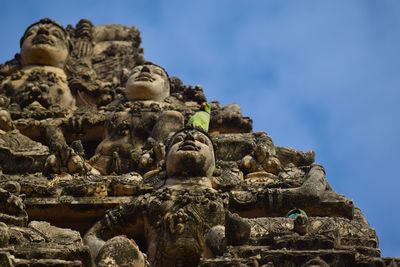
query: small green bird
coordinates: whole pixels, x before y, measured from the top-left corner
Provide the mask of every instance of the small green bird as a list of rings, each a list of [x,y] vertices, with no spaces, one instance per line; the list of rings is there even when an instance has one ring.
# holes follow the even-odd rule
[[[193,127],[199,126],[205,130],[207,132],[208,132],[210,119],[210,110],[211,108],[209,103],[207,102],[203,102],[199,111],[198,111],[191,117],[187,123],[187,126],[195,126]]]
[[[305,211],[301,209],[297,208],[294,208],[290,210],[286,215],[286,217],[291,218],[295,218],[299,216],[300,214],[305,216],[306,218],[307,216],[307,215]]]

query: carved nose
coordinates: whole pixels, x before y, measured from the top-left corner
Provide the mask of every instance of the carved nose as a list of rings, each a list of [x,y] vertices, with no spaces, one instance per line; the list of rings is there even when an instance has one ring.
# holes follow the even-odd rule
[[[185,140],[189,140],[194,141],[195,140],[193,134],[190,132],[189,132],[186,137]]]
[[[147,66],[143,66],[142,70],[140,71],[143,72],[150,72],[150,70]]]
[[[38,34],[47,34],[48,36],[49,32],[45,27],[40,27],[37,33]]]

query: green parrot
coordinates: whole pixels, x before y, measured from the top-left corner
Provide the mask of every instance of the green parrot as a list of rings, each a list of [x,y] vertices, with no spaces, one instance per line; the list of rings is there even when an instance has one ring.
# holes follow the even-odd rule
[[[286,215],[286,217],[292,218],[296,218],[297,217],[301,214],[305,216],[306,218],[307,216],[307,215],[305,211],[301,209],[297,208],[294,208],[290,210]]]
[[[195,126],[193,127],[199,126],[205,130],[207,132],[208,132],[210,119],[210,110],[211,108],[209,103],[207,102],[203,102],[199,111],[198,111],[191,117],[187,123],[188,126]]]

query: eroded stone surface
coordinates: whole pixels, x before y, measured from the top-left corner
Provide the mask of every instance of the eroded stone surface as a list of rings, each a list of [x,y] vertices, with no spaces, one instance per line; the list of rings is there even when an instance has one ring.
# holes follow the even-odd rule
[[[209,134],[193,128],[182,129],[189,119],[207,99],[201,86],[184,85],[178,77],[169,77],[166,70],[145,60],[139,30],[132,26],[110,24],[94,25],[87,19],[80,20],[75,26],[64,27],[49,19],[43,19],[29,26],[21,40],[21,51],[15,58],[0,65],[0,247],[0,264],[6,266],[93,266],[95,258],[98,266],[129,264],[157,266],[342,266],[393,266],[400,262],[398,258],[381,258],[376,234],[358,208],[354,207],[353,202],[330,187],[323,167],[315,163],[315,152],[275,146],[271,137],[265,132],[252,132],[252,119],[242,115],[241,107],[234,103],[223,106],[217,101],[212,101]],[[286,218],[285,214],[295,206],[307,212],[308,217]],[[84,235],[87,246],[81,242]]]
[[[49,153],[48,147],[42,145],[21,134],[18,130],[14,130],[1,135],[0,136],[0,156],[1,168],[4,173],[22,173],[26,172],[31,173],[41,171],[43,168],[44,162],[47,157]]]
[[[15,182],[7,182],[0,190],[0,208],[0,226],[1,230],[0,239],[0,247],[3,253],[0,257],[1,266],[93,266],[88,248],[83,245],[79,232],[68,229],[64,229],[53,226],[49,223],[44,221],[31,221],[28,225],[28,217],[22,199],[23,195],[19,195],[20,185]]]

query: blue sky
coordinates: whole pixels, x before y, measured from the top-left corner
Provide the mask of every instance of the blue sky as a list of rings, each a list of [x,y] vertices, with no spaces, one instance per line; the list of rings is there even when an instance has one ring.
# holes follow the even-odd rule
[[[400,2],[396,0],[323,1],[317,0],[295,1],[250,0],[156,1],[29,1],[0,1],[0,33],[2,37],[0,63],[10,59],[19,51],[19,40],[28,25],[44,17],[50,17],[65,26],[69,24],[75,25],[81,18],[88,18],[96,25],[113,23],[136,26],[141,31],[146,58],[166,68],[170,75],[180,77],[185,84],[202,85],[209,101],[217,100],[224,104],[235,102],[241,106],[243,114],[254,119],[254,131],[265,131],[272,137],[276,145],[316,151],[316,161],[326,167],[328,181],[335,190],[351,199],[361,208],[371,226],[377,231],[383,256],[400,256],[400,231],[398,225],[400,216],[398,211],[400,179],[399,169],[400,131],[399,115],[400,83]]]

